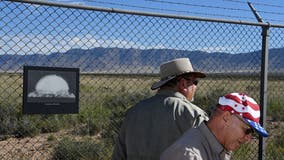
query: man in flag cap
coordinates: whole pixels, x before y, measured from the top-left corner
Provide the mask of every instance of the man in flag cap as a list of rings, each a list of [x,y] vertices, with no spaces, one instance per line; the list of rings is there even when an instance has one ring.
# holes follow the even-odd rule
[[[120,130],[113,153],[112,160],[155,160],[159,159],[161,153],[184,133],[188,129],[199,125],[204,120],[208,120],[207,114],[201,109],[192,103],[193,98],[198,84],[198,78],[203,78],[207,75],[201,72],[194,71],[189,59],[187,58],[179,58],[161,64],[160,69],[160,80],[154,83],[151,88],[153,90],[157,90],[157,93],[151,97],[141,101],[127,111],[126,116]]]
[[[228,153],[237,149],[243,144],[249,141],[253,138],[252,135],[253,132],[257,132],[260,136],[267,137],[268,135],[267,131],[259,124],[260,113],[259,106],[254,99],[242,93],[230,93],[226,95],[221,97],[220,97],[215,111],[210,118],[209,121],[204,121],[199,127],[191,129],[185,132],[185,134],[163,152],[160,158],[162,160],[220,160],[229,159]]]

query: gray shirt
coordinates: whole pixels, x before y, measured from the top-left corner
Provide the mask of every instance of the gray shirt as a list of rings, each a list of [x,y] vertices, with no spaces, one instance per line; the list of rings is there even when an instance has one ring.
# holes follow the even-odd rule
[[[204,120],[208,120],[207,114],[201,109],[188,101],[181,93],[168,90],[161,90],[154,96],[147,99],[143,100],[127,111],[125,119],[121,127],[117,142],[113,154],[112,159],[115,160],[155,160],[159,159],[161,153],[164,150],[176,140],[188,129],[192,127],[197,126]]]
[[[230,152],[226,151],[222,145],[218,142],[216,138],[208,128],[204,122],[202,122],[199,127],[190,129],[184,133],[185,134],[181,137],[173,144],[164,151],[161,156],[160,160],[225,160],[230,159]]]

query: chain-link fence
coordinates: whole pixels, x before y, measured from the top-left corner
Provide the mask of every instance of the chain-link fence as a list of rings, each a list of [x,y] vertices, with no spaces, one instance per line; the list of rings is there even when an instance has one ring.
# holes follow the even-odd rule
[[[219,96],[229,92],[244,92],[253,97],[260,103],[261,83],[262,38],[263,25],[255,23],[240,23],[176,16],[162,16],[146,13],[134,13],[88,7],[40,2],[36,4],[6,1],[0,1],[0,8],[0,94],[0,155],[1,159],[110,159],[115,138],[126,110],[141,99],[155,94],[150,88],[151,84],[158,79],[159,65],[163,62],[180,57],[189,57],[195,69],[208,73],[208,78],[201,81],[197,91],[194,103],[209,112]],[[24,65],[76,68],[80,68],[80,109],[78,114],[30,115],[22,115],[22,106],[23,78],[22,72]],[[284,29],[270,25],[269,32],[269,52],[267,94],[267,110],[266,127],[271,136],[265,140],[265,159],[274,160],[284,159],[283,130],[284,101],[283,97],[284,89]],[[253,143],[246,144],[233,154],[232,159],[257,159],[259,152],[259,141],[254,139]]]

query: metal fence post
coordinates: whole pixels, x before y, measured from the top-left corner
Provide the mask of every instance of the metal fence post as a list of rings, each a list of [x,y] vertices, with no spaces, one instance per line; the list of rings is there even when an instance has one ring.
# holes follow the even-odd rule
[[[262,42],[261,69],[261,77],[260,96],[260,110],[261,112],[260,123],[264,128],[266,124],[266,113],[267,99],[267,95],[268,69],[268,53],[269,55],[268,46],[269,28],[269,24],[266,26],[262,26]],[[259,160],[264,160],[265,158],[265,142],[263,137],[259,136]],[[263,21],[259,14],[258,14],[256,10],[250,2],[247,3],[258,21],[263,23]]]
[[[269,52],[268,48],[269,34],[269,26],[263,26],[262,29],[262,50],[261,69],[261,73],[260,100],[260,108],[261,114],[260,123],[264,128],[266,125],[266,113],[267,107],[266,109],[267,103],[267,91],[268,73],[268,58]],[[259,136],[259,160],[264,160],[265,158],[265,142],[263,137]]]

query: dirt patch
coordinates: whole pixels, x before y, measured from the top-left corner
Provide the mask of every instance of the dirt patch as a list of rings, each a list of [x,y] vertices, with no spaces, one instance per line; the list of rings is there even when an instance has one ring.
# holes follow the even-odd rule
[[[63,137],[69,137],[75,141],[80,141],[85,136],[80,135],[76,135],[70,130],[64,130],[54,133],[49,133],[41,134],[37,136],[33,137],[19,138],[10,138],[0,141],[0,159],[3,160],[51,160],[52,158],[54,148]],[[284,122],[273,122],[269,121],[266,127],[269,133],[269,137],[265,140],[271,141],[275,136],[284,134],[283,132],[284,126]],[[95,141],[101,140],[101,134],[97,134],[97,135],[90,137]],[[254,140],[253,143],[257,144],[259,140]]]
[[[54,146],[55,148],[61,139],[65,137],[69,137],[75,141],[80,141],[84,138],[86,137],[90,138],[95,141],[97,141],[101,138],[101,134],[99,132],[97,135],[91,136],[76,135],[74,134],[74,130],[70,129],[66,129],[55,133],[47,133],[38,135],[34,137],[18,138],[10,138],[0,141],[0,159],[3,160],[51,160],[52,158]]]
[[[51,133],[41,134],[37,136],[33,137],[19,138],[9,138],[3,141],[0,141],[0,159],[3,160],[12,160],[19,159],[24,160],[28,159],[37,160],[47,160],[51,159],[52,152],[54,147],[62,137],[68,134],[66,131],[62,131],[55,133]]]

